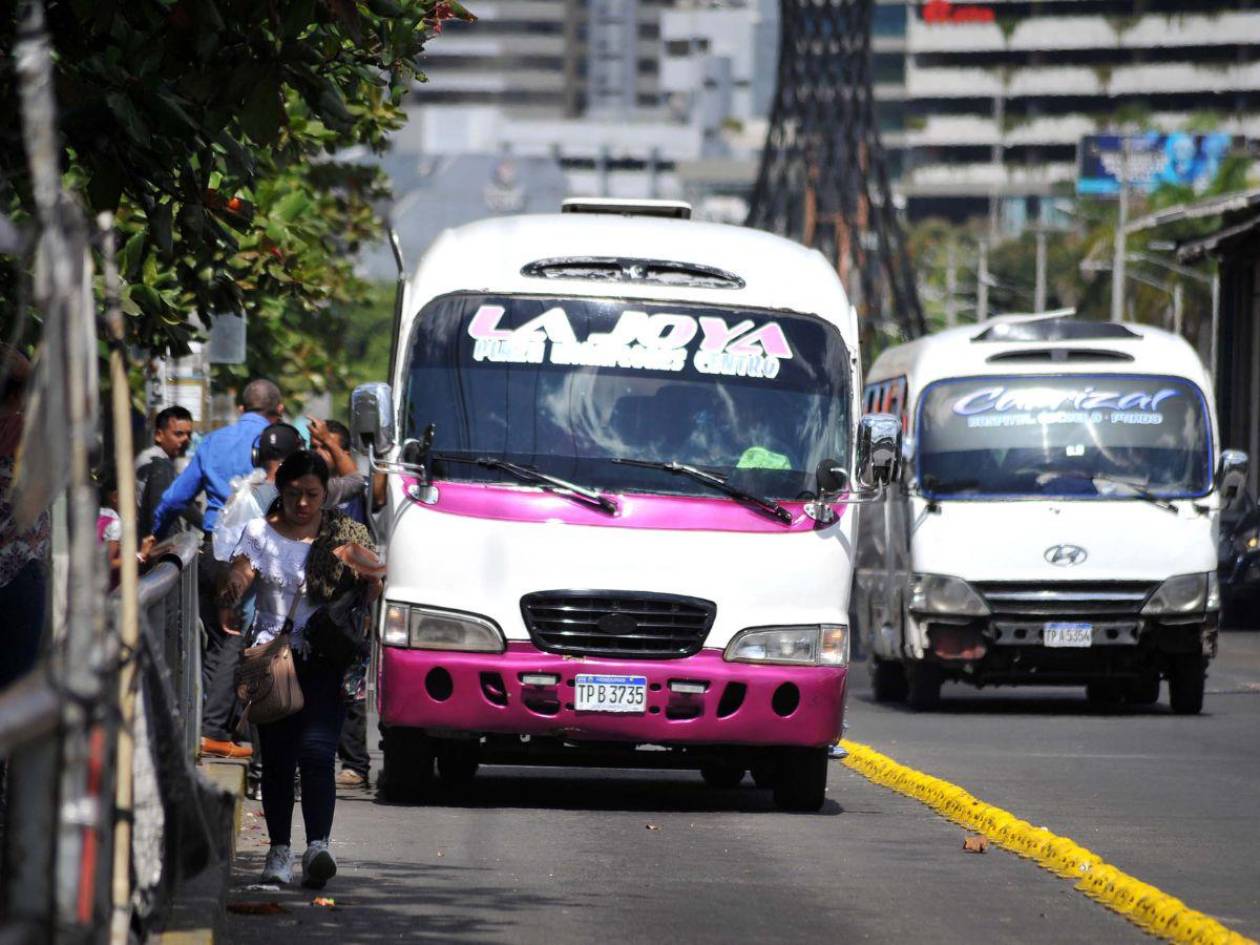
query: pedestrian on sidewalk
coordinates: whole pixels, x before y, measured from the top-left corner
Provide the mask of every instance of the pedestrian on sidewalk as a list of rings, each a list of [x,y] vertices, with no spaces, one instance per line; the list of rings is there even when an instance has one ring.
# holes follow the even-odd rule
[[[303,886],[321,889],[338,869],[329,846],[336,796],[334,775],[337,743],[345,717],[347,681],[362,678],[363,665],[334,666],[312,651],[302,632],[315,608],[363,585],[372,598],[380,592],[380,578],[358,575],[338,554],[356,543],[373,552],[375,548],[365,527],[333,509],[325,509],[330,471],[321,457],[305,449],[288,457],[275,475],[281,498],[277,510],[246,525],[219,602],[226,608],[235,607],[251,587],[256,589],[256,610],[251,633],[251,645],[265,644],[287,629],[291,632],[295,666],[304,701],[303,710],[286,718],[258,726],[263,765],[262,796],[270,843],[261,881],[286,884],[292,881],[291,826],[294,802],[294,772],[300,770],[302,810],[308,848],[302,858]]]
[[[31,671],[37,660],[44,628],[48,560],[50,545],[50,518],[45,510],[28,529],[20,529],[14,518],[11,495],[18,449],[22,437],[27,382],[31,368],[29,360],[14,347],[0,343],[0,625],[0,691]]]
[[[233,638],[222,630],[216,598],[223,570],[213,553],[212,535],[219,515],[231,493],[231,480],[248,474],[253,467],[252,455],[264,428],[283,419],[284,406],[279,388],[269,379],[253,379],[245,386],[241,395],[241,416],[236,423],[216,430],[205,437],[189,464],[164,493],[154,513],[153,530],[144,547],[165,537],[178,514],[204,491],[207,501],[202,523],[203,540],[198,567],[201,619],[206,632],[206,647],[203,657],[202,678],[204,691],[209,695],[213,671],[218,662],[218,650]],[[225,754],[205,742],[218,742],[217,733],[203,726],[203,754]],[[247,757],[253,752],[250,748],[228,744],[226,752],[229,757]],[[214,720],[223,718],[222,706],[206,702],[204,716]]]
[[[118,511],[118,497],[117,476],[112,466],[97,471],[96,476],[98,496],[98,516],[96,525],[98,542],[104,547],[109,573],[109,588],[112,592],[119,585],[122,559],[121,547],[123,528],[121,517]]]
[[[333,419],[321,420],[307,416],[311,439],[311,449],[321,455],[332,471],[333,477],[330,481],[329,506],[340,509],[352,518],[366,525],[372,531],[373,525],[369,511],[377,512],[384,506],[386,497],[386,474],[373,472],[370,477],[359,472],[357,464],[351,452],[351,432],[345,425]]]
[[[297,429],[288,423],[273,423],[263,430],[253,451],[254,469],[248,476],[233,480],[234,491],[217,519],[211,540],[217,565],[225,578],[230,561],[249,522],[266,514],[278,496],[274,478],[284,460],[302,448],[303,442]],[[249,749],[234,744],[232,738],[240,708],[235,694],[234,675],[244,643],[239,627],[220,625],[226,637],[215,652],[204,693],[201,749],[204,754],[226,757],[243,757],[255,747],[253,737]],[[251,781],[258,777],[251,757]],[[245,609],[252,615],[252,606]]]
[[[154,444],[139,453],[135,460],[137,497],[139,505],[137,526],[139,535],[146,536],[153,533],[154,517],[163,495],[177,477],[176,460],[184,456],[191,442],[192,428],[192,415],[186,408],[176,405],[164,409],[155,416]],[[201,511],[194,505],[189,505],[179,515],[180,521],[189,527],[201,528]]]
[[[328,506],[339,510],[354,520],[370,527],[368,508],[369,479],[360,473],[350,450],[351,438],[349,429],[334,419],[321,420],[307,416],[312,450],[322,457],[336,476],[330,482]],[[365,686],[349,702],[337,750],[341,768],[337,776],[337,785],[344,788],[367,788],[370,783],[370,758],[367,743],[366,702]]]

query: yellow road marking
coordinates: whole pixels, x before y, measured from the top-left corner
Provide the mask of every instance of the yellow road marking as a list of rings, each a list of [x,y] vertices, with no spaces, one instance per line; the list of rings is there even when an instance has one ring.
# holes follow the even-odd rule
[[[1154,936],[1182,945],[1258,945],[1251,940],[1168,894],[1121,871],[1069,839],[1022,820],[1004,810],[981,801],[959,786],[905,766],[866,745],[843,739],[840,744],[849,752],[844,764],[873,782],[919,801],[950,820],[983,835],[1004,848],[1033,861],[1060,876],[1075,881],[1075,888],[1116,912]]]

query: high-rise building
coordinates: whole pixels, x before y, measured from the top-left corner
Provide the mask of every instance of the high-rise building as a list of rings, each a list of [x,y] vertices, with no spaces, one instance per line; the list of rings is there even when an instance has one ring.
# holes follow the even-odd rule
[[[710,192],[712,164],[684,182],[679,169],[710,158],[727,163],[717,169],[721,184],[736,197],[724,216],[743,219],[737,197],[751,187],[764,130],[764,114],[774,90],[778,0],[478,0],[475,23],[451,22],[428,48],[425,66],[429,81],[417,89],[411,103],[412,121],[394,137],[395,150],[429,156],[474,154],[523,159],[550,157],[562,167],[574,193],[632,197],[703,196]]]
[[[427,46],[423,64],[430,81],[417,88],[416,100],[426,106],[461,105],[489,105],[510,109],[517,113],[556,116],[577,113],[583,105],[585,67],[580,40],[582,0],[480,0],[474,5],[477,22],[446,21],[442,34]]]
[[[1109,131],[1175,131],[1193,129],[1231,132],[1240,136],[1260,136],[1260,5],[1251,0],[993,0],[963,3],[936,0],[877,3],[875,47],[876,94],[888,123],[885,139],[900,166],[899,189],[914,216],[937,213],[957,218],[985,214],[1013,229],[1032,216],[1045,215],[1054,197],[1070,197],[1077,170],[1077,147],[1083,136]],[[901,77],[891,60],[902,49]]]

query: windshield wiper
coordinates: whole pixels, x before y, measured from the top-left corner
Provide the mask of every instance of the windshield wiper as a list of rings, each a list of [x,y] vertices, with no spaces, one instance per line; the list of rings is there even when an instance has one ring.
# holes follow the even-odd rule
[[[1075,478],[1087,480],[1093,483],[1100,481],[1121,485],[1131,490],[1135,496],[1158,508],[1174,514],[1179,514],[1176,506],[1168,500],[1154,494],[1145,488],[1129,480],[1103,473],[1093,473],[1057,471],[1051,471],[1055,477]]]
[[[1132,481],[1102,473],[1092,475],[1091,479],[1118,484],[1131,489],[1136,496],[1153,505],[1166,511],[1177,514],[1177,507],[1167,499],[1156,495],[1145,488]]]
[[[564,479],[495,457],[484,457],[468,458],[439,453],[435,457],[446,462],[473,464],[506,472],[525,482],[551,487],[559,494],[565,495],[584,504],[592,505],[611,515],[620,511],[614,501],[595,490],[575,484]]]
[[[752,494],[729,484],[725,479],[692,466],[675,462],[612,458],[611,463],[661,470],[676,475],[682,475],[708,486],[771,516],[786,525],[792,524],[792,514],[779,503]]]

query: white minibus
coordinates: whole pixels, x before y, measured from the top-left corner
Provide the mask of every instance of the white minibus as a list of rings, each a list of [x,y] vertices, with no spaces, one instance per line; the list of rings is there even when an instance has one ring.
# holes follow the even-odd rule
[[[1191,345],[1175,335],[1145,325],[1091,322],[1062,315],[1000,318],[940,332],[884,351],[872,365],[864,390],[864,408],[901,415],[905,428],[903,473],[880,504],[863,507],[852,618],[870,649],[875,698],[907,701],[918,710],[936,707],[943,683],[1084,686],[1092,703],[1153,704],[1164,679],[1176,713],[1200,712],[1208,663],[1216,651],[1219,599],[1216,546],[1220,507],[1242,485],[1247,457],[1220,444],[1210,376]]]
[[[491,219],[449,231],[430,249],[400,295],[390,382],[365,385],[352,398],[352,430],[377,470],[389,473],[386,544],[388,571],[376,676],[384,758],[381,791],[392,800],[422,800],[442,784],[461,785],[484,763],[691,768],[715,787],[732,788],[749,774],[786,809],[817,810],[824,802],[829,750],[842,731],[849,646],[847,621],[855,530],[852,501],[870,497],[897,473],[901,430],[893,417],[858,418],[860,371],[856,318],[834,270],[819,253],[759,231],[691,221],[685,204],[575,201],[563,213]]]

